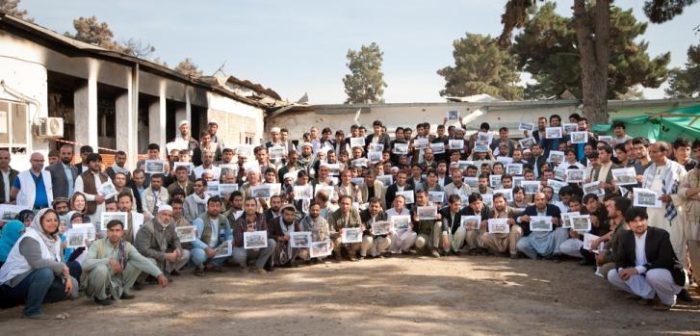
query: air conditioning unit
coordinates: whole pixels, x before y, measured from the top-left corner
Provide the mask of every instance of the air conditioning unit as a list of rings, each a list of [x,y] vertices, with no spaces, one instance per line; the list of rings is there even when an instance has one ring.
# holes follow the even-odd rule
[[[38,137],[45,138],[56,138],[63,137],[64,133],[64,119],[57,117],[40,117],[37,122],[35,130]]]

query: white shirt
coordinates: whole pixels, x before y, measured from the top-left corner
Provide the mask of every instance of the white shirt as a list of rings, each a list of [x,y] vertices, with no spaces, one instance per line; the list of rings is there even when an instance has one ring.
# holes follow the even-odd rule
[[[218,217],[216,218],[212,218],[210,217],[209,219],[212,226],[212,232],[209,243],[207,242],[210,247],[213,247],[217,245],[219,237],[219,221]]]
[[[2,171],[2,176],[4,183],[4,191],[3,189],[4,196],[5,201],[9,203],[10,199],[10,194],[11,180],[10,182],[9,177],[10,171],[9,168],[7,172]]]
[[[640,236],[635,235],[635,267],[640,275],[646,273],[646,267],[643,266],[647,264],[645,249],[645,246],[647,233],[646,231]]]

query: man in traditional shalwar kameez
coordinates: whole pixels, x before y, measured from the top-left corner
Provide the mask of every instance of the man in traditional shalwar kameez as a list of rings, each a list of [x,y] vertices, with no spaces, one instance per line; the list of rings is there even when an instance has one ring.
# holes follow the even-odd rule
[[[167,286],[168,280],[161,270],[151,261],[139,253],[135,247],[122,239],[124,233],[123,224],[117,220],[112,220],[107,225],[107,237],[96,241],[89,247],[87,260],[83,264],[83,271],[87,273],[86,295],[94,299],[97,304],[108,305],[119,299],[131,299],[135,298],[130,293],[131,288],[142,271],[156,277],[159,284],[163,287]]]

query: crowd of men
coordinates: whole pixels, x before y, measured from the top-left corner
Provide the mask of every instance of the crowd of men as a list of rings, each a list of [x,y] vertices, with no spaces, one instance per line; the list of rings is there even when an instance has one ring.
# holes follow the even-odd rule
[[[76,297],[81,292],[103,306],[134,297],[133,291],[155,282],[164,287],[187,268],[199,277],[235,264],[244,272],[266,273],[278,267],[296,267],[300,264],[421,254],[437,258],[448,255],[484,255],[553,260],[578,259],[612,284],[660,310],[669,310],[678,299],[690,301],[691,265],[700,265],[700,169],[690,155],[700,156],[700,140],[677,139],[673,144],[628,136],[623,123],[613,123],[611,135],[593,134],[586,118],[573,113],[564,124],[559,115],[539,118],[535,124],[522,123],[516,137],[505,127],[493,132],[488,123],[482,123],[479,130],[469,135],[459,119],[448,127],[448,117],[434,129],[428,123],[396,128],[392,138],[380,120],[373,123],[370,131],[354,124],[349,131],[313,127],[293,142],[287,129],[273,128],[265,145],[226,147],[214,121],[195,140],[186,121],[180,122],[178,136],[165,146],[149,144],[146,158],[137,162],[133,171],[126,168],[127,154],[117,151],[113,165],[104,168],[101,155],[88,146],[80,147],[80,163],[74,164],[74,146],[66,144],[50,154],[48,167],[41,153],[31,153],[29,170],[18,172],[10,167],[10,151],[0,148],[0,202],[4,210],[0,252],[0,293],[4,307],[24,303],[24,317],[43,319],[41,304]]]

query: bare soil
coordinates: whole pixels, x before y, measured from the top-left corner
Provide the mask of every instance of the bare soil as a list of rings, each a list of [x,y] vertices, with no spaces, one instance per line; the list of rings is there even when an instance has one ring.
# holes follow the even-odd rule
[[[493,257],[446,257],[438,259],[423,257],[398,257],[354,262],[319,264],[290,269],[280,269],[268,274],[241,274],[237,268],[225,268],[224,273],[208,273],[202,279],[188,273],[179,277],[166,289],[154,285],[136,293],[136,299],[101,308],[83,297],[77,301],[45,305],[45,312],[51,316],[66,312],[70,314],[67,320],[33,321],[21,319],[21,307],[0,311],[0,329],[3,335],[74,335],[116,334],[129,335],[333,335],[581,335],[700,334],[700,296],[691,304],[679,303],[671,312],[657,312],[630,299],[593,274],[592,269],[573,262],[554,263],[550,261],[516,260]]]

